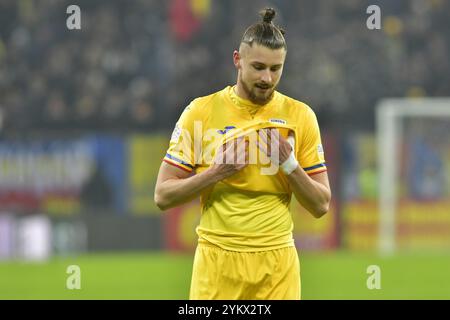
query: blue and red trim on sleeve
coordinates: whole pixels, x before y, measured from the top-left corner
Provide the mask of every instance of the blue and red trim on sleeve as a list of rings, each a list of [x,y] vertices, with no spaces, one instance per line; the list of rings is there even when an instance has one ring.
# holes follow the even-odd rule
[[[177,167],[185,171],[190,172],[194,169],[194,166],[178,158],[173,156],[168,153],[167,152],[163,160],[163,161],[167,163]]]
[[[322,163],[312,166],[304,168],[303,169],[308,175],[312,175],[327,171],[326,165],[324,161],[323,163]]]

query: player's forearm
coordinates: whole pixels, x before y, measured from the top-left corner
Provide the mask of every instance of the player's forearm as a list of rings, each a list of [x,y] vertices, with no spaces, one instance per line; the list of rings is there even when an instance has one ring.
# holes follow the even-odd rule
[[[317,218],[319,218],[328,212],[331,198],[331,192],[326,186],[310,178],[299,165],[287,178],[295,196],[301,205]]]
[[[217,176],[216,178],[209,169],[203,172],[184,179],[169,179],[160,184],[155,191],[155,201],[158,207],[162,210],[166,210],[190,201],[198,197],[203,190],[209,187],[218,181]]]

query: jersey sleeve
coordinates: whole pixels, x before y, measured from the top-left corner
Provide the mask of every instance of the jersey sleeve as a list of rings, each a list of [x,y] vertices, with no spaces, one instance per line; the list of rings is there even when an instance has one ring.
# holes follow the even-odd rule
[[[312,110],[308,108],[303,119],[302,128],[301,141],[297,156],[300,165],[307,174],[311,175],[326,171],[327,170],[325,161],[324,152],[321,140],[320,131],[316,116]]]
[[[188,172],[192,172],[195,168],[194,149],[194,134],[196,117],[194,109],[194,104],[193,102],[185,108],[176,124],[171,136],[169,144],[169,147],[163,160],[165,162]]]

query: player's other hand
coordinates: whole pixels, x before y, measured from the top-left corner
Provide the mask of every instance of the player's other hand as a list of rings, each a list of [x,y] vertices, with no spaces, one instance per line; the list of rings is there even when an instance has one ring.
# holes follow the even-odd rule
[[[268,128],[266,129],[261,129],[258,133],[260,140],[256,142],[258,147],[271,161],[277,165],[280,165],[285,162],[288,158],[293,149],[293,145],[286,139],[281,135],[278,129],[274,128]],[[290,132],[290,136],[292,135],[293,140],[293,132]]]
[[[240,171],[248,165],[249,157],[248,158],[249,142],[243,137],[238,137],[238,138],[231,140],[219,147],[216,153],[213,164],[211,165],[210,169],[213,174],[219,181],[231,176]]]

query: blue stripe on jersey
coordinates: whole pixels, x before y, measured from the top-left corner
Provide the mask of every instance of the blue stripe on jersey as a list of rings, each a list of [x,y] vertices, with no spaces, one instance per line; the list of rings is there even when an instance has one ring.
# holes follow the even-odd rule
[[[326,167],[325,163],[323,163],[309,167],[305,168],[302,168],[306,171],[312,170],[315,169],[322,167]]]
[[[193,169],[195,168],[191,165],[173,156],[168,153],[166,155],[167,159],[168,158],[175,161],[188,167],[192,169]]]

